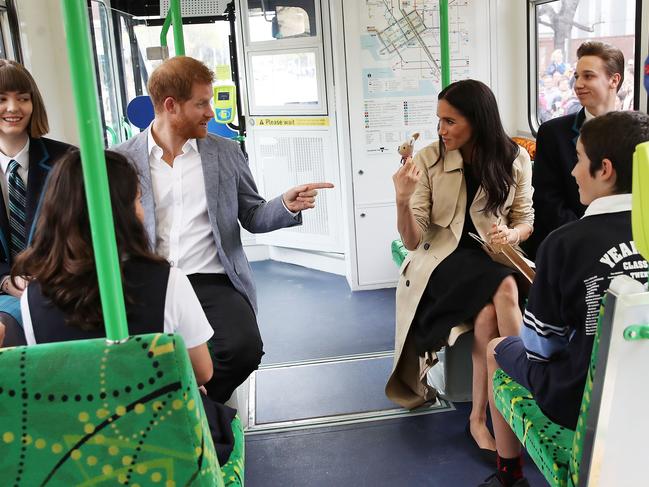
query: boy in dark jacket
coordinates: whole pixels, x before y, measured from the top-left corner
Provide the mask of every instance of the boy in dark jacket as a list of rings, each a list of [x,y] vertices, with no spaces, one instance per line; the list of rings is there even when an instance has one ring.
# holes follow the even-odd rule
[[[572,172],[578,186],[581,203],[587,206],[583,217],[552,232],[540,247],[537,257],[537,273],[530,292],[520,337],[503,337],[492,340],[487,349],[489,376],[499,367],[532,393],[538,405],[550,420],[575,430],[594,339],[601,300],[614,276],[625,274],[637,279],[647,279],[647,263],[638,252],[632,239],[631,220],[631,192],[632,158],[636,145],[649,140],[649,116],[639,112],[611,112],[584,123],[577,144],[577,162]],[[489,381],[490,404],[498,453],[498,471],[480,487],[524,487],[529,485],[522,473],[520,443],[493,403],[493,383]]]

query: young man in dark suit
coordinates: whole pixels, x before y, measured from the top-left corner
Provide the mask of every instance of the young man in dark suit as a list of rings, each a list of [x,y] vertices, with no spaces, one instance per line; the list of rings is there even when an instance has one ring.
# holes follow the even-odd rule
[[[533,260],[539,245],[549,233],[568,222],[575,221],[583,215],[585,206],[580,203],[577,186],[571,173],[576,161],[576,145],[580,129],[585,121],[614,110],[618,91],[623,83],[625,66],[623,53],[615,47],[601,42],[589,41],[582,44],[577,51],[578,60],[575,72],[574,90],[582,106],[581,110],[576,113],[549,120],[541,125],[538,131],[536,142],[536,155],[534,163],[532,182],[534,189],[535,229],[524,248]]]

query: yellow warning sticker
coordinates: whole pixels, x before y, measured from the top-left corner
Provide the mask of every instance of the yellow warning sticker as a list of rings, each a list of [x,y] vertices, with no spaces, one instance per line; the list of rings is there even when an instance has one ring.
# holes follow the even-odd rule
[[[329,117],[255,117],[255,125],[262,127],[274,127],[307,126],[329,126]]]

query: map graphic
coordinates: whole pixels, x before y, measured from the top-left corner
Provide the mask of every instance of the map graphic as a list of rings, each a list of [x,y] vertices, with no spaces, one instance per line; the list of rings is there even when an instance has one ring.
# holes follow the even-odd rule
[[[366,132],[366,149],[368,153],[394,152],[395,147],[412,132],[420,131],[424,140],[422,147],[436,139],[436,111],[437,95],[441,88],[441,66],[439,16],[439,5],[437,0],[365,0],[359,3],[362,31],[360,39],[364,103],[364,125]],[[473,15],[472,0],[449,0],[449,33],[452,81],[471,77],[470,22]]]

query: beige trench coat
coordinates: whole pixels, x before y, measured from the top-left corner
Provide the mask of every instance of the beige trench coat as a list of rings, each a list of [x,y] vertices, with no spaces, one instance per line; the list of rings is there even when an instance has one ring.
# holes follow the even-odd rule
[[[416,250],[409,253],[401,266],[396,295],[396,318],[395,351],[393,369],[385,389],[386,394],[391,400],[408,409],[419,407],[425,402],[435,398],[437,392],[427,384],[426,373],[437,360],[434,350],[424,357],[419,357],[408,334],[415,313],[430,276],[436,267],[457,248],[463,228],[467,201],[466,184],[463,175],[463,161],[459,150],[449,151],[443,161],[436,162],[439,154],[438,141],[417,152],[414,161],[422,171],[421,179],[411,199],[411,206],[416,220],[422,231],[422,239]],[[500,215],[502,223],[511,226],[522,223],[533,225],[534,211],[532,206],[531,165],[528,153],[521,147],[518,155],[513,164],[513,175],[515,183],[510,190],[508,197]],[[481,212],[486,202],[486,194],[480,186],[471,205],[470,217],[483,240],[497,219],[493,214]]]

